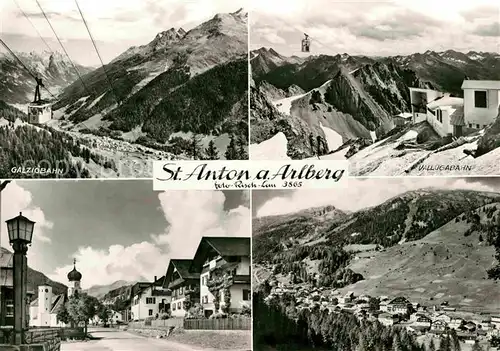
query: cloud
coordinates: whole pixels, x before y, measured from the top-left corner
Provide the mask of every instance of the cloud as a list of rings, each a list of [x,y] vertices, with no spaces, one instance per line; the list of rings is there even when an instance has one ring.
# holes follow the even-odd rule
[[[166,265],[168,261],[168,256],[157,246],[149,242],[141,242],[126,247],[121,245],[115,245],[103,250],[90,247],[80,247],[72,257],[76,259],[78,271],[82,273],[82,288],[88,288],[95,285],[103,285],[110,284],[119,280],[141,280],[152,281],[155,274],[159,277],[165,273]],[[67,283],[67,275],[72,269],[73,265],[66,265],[68,266],[58,267],[53,274],[48,275],[50,279],[64,283]]]
[[[193,256],[199,242],[203,236],[241,236],[246,237],[250,236],[250,211],[248,207],[241,206],[228,212],[224,210],[225,195],[218,191],[169,191],[160,193],[159,198],[166,220],[170,225],[165,233],[153,236],[154,241],[160,245],[166,245],[174,258],[189,258]]]
[[[498,51],[498,38],[499,7],[495,0],[479,0],[475,2],[454,3],[452,7],[448,3],[425,0],[416,2],[408,0],[380,1],[294,0],[291,7],[283,13],[279,9],[286,4],[267,6],[264,0],[257,3],[251,17],[251,48],[272,47],[284,55],[298,55],[298,44],[304,31],[312,36],[314,54],[336,54],[342,52],[367,55],[384,55],[407,54],[429,50],[494,51]]]
[[[475,29],[473,33],[480,36],[484,36],[489,37],[487,36],[496,37],[500,37],[500,23],[489,23],[491,24],[480,25]]]
[[[32,194],[15,183],[11,181],[1,193],[1,211],[2,223],[0,223],[1,227],[1,243],[3,247],[9,248],[9,241],[5,220],[15,217],[21,212],[26,217],[35,222],[33,237],[34,242],[50,243],[51,239],[48,233],[53,226],[53,223],[48,220],[41,208],[38,207],[33,204]]]
[[[197,25],[220,12],[232,12],[245,5],[246,0],[164,0],[160,1],[154,0],[105,0],[79,0],[79,5],[91,29],[96,40],[112,42],[118,40],[129,40],[139,39],[139,44],[144,44],[145,38],[153,38],[155,34],[173,27]],[[74,1],[47,0],[40,0],[41,6],[58,34],[68,39],[89,39],[77,7]],[[38,36],[17,6],[14,1],[3,2],[0,17],[3,33],[27,35],[38,38]],[[29,17],[37,29],[44,37],[53,38],[53,34],[40,9],[33,0],[17,0],[21,8]]]
[[[494,187],[478,182],[471,182],[464,179],[455,179],[430,177],[428,178],[394,178],[368,179],[364,180],[360,179],[349,179],[348,186],[336,189],[322,190],[295,190],[291,196],[279,196],[271,199],[263,204],[257,211],[256,216],[259,217],[297,212],[301,210],[313,207],[328,205],[333,205],[341,210],[354,211],[369,207],[375,206],[389,199],[405,192],[419,189],[432,187],[448,189],[467,189],[479,191],[495,191]]]
[[[106,249],[98,249],[91,247],[81,247],[71,256],[77,260],[77,268],[82,274],[82,288],[88,288],[94,285],[103,285],[110,284],[118,280],[134,281],[143,280],[151,281],[155,276],[159,277],[164,274],[170,258],[192,258],[202,237],[207,236],[250,236],[250,211],[248,207],[240,206],[229,211],[224,210],[225,196],[223,192],[215,191],[171,191],[159,193],[158,197],[166,220],[169,224],[164,233],[157,235],[152,235],[152,240],[133,244],[129,246],[113,245]],[[65,283],[67,280],[66,275],[72,269],[71,265],[56,268],[49,278]]]

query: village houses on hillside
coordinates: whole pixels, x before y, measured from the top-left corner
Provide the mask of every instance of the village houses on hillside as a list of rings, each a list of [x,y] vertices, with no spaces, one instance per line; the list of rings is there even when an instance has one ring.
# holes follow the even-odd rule
[[[131,296],[130,319],[135,321],[151,318],[161,318],[165,316],[184,318],[191,308],[196,304],[202,305],[204,317],[216,316],[220,314],[240,313],[245,309],[250,308],[250,238],[220,237],[202,237],[193,259],[171,259],[166,270],[166,274],[162,278],[156,279],[154,283],[137,283],[132,287]]]
[[[448,93],[422,88],[410,87],[411,113],[412,123],[418,123],[426,120],[432,127],[436,133],[442,137],[450,135],[458,137],[483,129],[494,122],[498,114],[500,102],[500,81],[476,80],[464,80],[461,87],[464,93],[464,98],[453,97]]]
[[[296,310],[300,311],[305,309],[310,311],[315,308],[328,311],[330,313],[351,313],[361,320],[377,321],[386,326],[396,325],[405,328],[410,332],[416,335],[432,334],[437,336],[452,330],[456,331],[459,338],[468,343],[474,343],[482,339],[487,341],[493,337],[500,337],[500,315],[468,314],[460,311],[444,302],[439,305],[429,307],[413,302],[402,296],[396,296],[392,298],[385,296],[376,297],[363,295],[357,297],[352,291],[342,295],[339,291],[321,287],[311,287],[300,285],[289,285],[274,281],[271,285],[271,292],[266,298],[267,303],[286,295],[293,298]],[[462,317],[466,315],[475,316],[470,318]]]

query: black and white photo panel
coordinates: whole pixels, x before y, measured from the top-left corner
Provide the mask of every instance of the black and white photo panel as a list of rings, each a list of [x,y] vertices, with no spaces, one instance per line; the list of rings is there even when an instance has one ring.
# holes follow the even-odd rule
[[[392,350],[495,350],[500,341],[500,178],[379,178],[350,180],[349,188],[326,190],[255,190],[252,195],[253,321],[254,350]]]
[[[500,4],[493,0],[470,2],[436,1],[376,1],[299,0],[289,1],[257,2],[250,16],[251,103],[251,159],[259,160],[308,159],[349,160],[350,174],[356,176],[407,176],[500,175],[500,68]]]
[[[0,178],[148,178],[152,176],[152,162],[156,160],[248,160],[248,13],[245,7],[246,0],[221,1],[211,0],[110,0],[104,1],[6,0],[2,2],[0,45]]]
[[[0,350],[16,350],[13,345],[64,351],[123,350],[178,351],[251,350],[251,228],[250,195],[248,191],[173,191],[153,192],[150,180],[17,180],[0,184],[1,193],[0,259],[1,269]]]

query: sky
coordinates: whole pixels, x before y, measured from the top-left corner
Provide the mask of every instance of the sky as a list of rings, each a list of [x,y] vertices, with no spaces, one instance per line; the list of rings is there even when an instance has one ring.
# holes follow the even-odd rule
[[[133,281],[140,280],[153,280],[155,276],[164,276],[170,258],[191,258],[202,236],[250,236],[250,226],[249,191],[183,191],[153,192],[151,181],[142,180],[114,181],[85,180],[34,181],[13,181],[2,191],[1,212],[1,245],[10,250],[5,220],[15,217],[22,211],[23,215],[36,222],[33,243],[28,252],[28,263],[30,267],[43,273],[53,280],[67,284],[67,274],[72,268],[73,259],[77,260],[76,267],[83,274],[82,285],[84,289],[96,285],[107,285],[119,280]]]
[[[295,190],[261,190],[252,192],[252,217],[259,217],[292,213],[309,208],[329,205],[333,205],[340,210],[349,211],[354,211],[378,205],[394,197],[406,192],[425,188],[456,189],[466,189],[479,191],[500,192],[500,178],[468,178],[407,177],[403,178],[391,178],[349,179],[346,186],[333,189],[309,190],[305,189]]]
[[[500,2],[496,0],[437,0],[354,1],[348,0],[252,0],[250,20],[250,37],[251,49],[257,49],[261,47],[271,47],[281,54],[301,56],[300,43],[304,32],[312,38],[310,55],[327,54],[332,55],[346,53],[353,55],[383,56],[415,53],[429,50],[440,51],[451,49],[464,52],[477,51],[500,52]]]
[[[219,13],[233,12],[245,6],[247,0],[98,0],[79,0],[78,3],[87,22],[103,59],[107,63],[130,47],[147,44],[160,32],[170,29],[182,27],[186,30],[191,29]],[[43,37],[52,51],[63,51],[35,0],[1,0],[0,7],[1,38],[15,51],[27,52],[49,50],[37,32]],[[38,0],[72,60],[87,66],[96,66],[100,63],[74,0]],[[28,20],[22,13],[27,14]]]

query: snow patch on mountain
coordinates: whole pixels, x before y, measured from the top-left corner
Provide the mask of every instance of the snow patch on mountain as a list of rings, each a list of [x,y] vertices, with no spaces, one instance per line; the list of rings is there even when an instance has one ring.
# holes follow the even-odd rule
[[[106,93],[101,94],[100,96],[93,100],[93,102],[86,108],[89,109],[90,109],[96,105],[102,98],[105,94]]]
[[[250,156],[252,160],[288,160],[292,159],[287,155],[287,146],[288,142],[286,137],[284,133],[280,132],[273,137],[258,144],[250,144]]]
[[[278,111],[287,115],[290,115],[291,113],[292,102],[306,95],[308,93],[289,97],[282,99],[277,100],[272,102],[274,106],[278,109]]]
[[[343,139],[341,135],[333,130],[333,129],[326,127],[320,122],[320,127],[323,131],[325,135],[326,140],[328,147],[328,151],[332,151],[338,149],[343,143]]]

